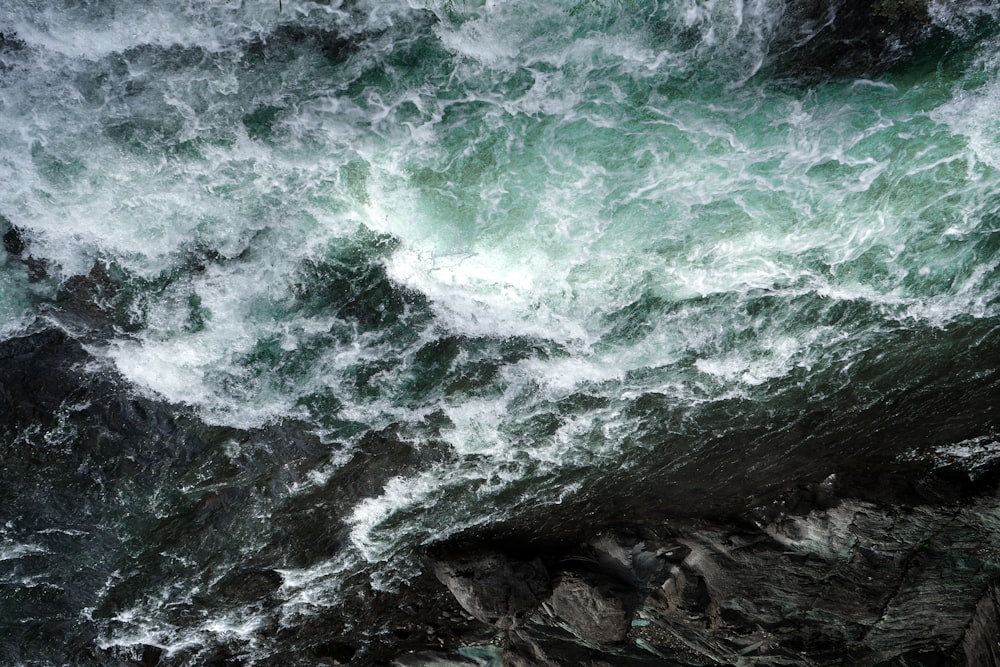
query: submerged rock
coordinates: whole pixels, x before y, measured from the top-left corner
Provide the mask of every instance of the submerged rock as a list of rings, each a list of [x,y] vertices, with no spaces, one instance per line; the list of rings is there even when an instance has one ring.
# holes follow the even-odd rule
[[[780,20],[779,37],[772,45],[769,60],[774,74],[783,77],[837,76],[852,77],[874,76],[915,57],[938,32],[928,24],[927,3],[922,0],[830,0],[826,2],[790,2]]]

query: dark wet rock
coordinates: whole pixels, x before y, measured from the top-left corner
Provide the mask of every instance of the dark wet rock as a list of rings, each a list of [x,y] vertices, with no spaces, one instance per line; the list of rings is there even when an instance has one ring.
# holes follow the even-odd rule
[[[671,514],[658,505],[627,529],[609,530],[606,515],[591,515],[563,534],[523,529],[547,523],[524,519],[521,531],[470,533],[427,550],[433,565],[386,590],[376,590],[365,572],[338,583],[339,605],[278,623],[283,569],[336,563],[347,542],[344,512],[380,490],[393,475],[432,466],[450,453],[434,444],[432,428],[426,441],[410,442],[393,427],[367,433],[351,446],[322,442],[292,422],[248,430],[204,425],[183,408],[135,394],[122,379],[64,331],[50,329],[0,343],[0,432],[4,436],[0,503],[11,523],[4,538],[45,549],[13,562],[22,576],[45,577],[5,599],[0,615],[0,663],[143,665],[142,646],[108,652],[96,647],[98,628],[125,613],[143,613],[145,601],[164,594],[163,621],[185,628],[239,608],[264,615],[252,645],[263,647],[262,665],[345,664],[470,664],[456,649],[475,645],[513,665],[814,665],[995,664],[1000,558],[1000,470],[989,462],[963,467],[908,463],[887,431],[877,437],[890,451],[868,460],[882,463],[826,476],[811,470],[815,482],[753,496],[753,508],[710,514],[691,502]],[[946,415],[971,410],[988,424],[997,375],[985,373],[937,402],[926,402],[914,391],[912,431],[935,431],[933,442],[955,439]],[[249,639],[216,654],[210,646],[163,653],[155,664],[174,665],[249,660]],[[339,462],[321,482],[309,476],[336,456]],[[178,580],[203,593],[170,598]],[[92,609],[93,624],[79,624],[79,609]],[[814,418],[811,428],[822,430],[833,414]],[[832,439],[810,444],[849,450]],[[743,492],[719,485],[716,494]],[[535,514],[556,514],[560,508],[545,508]]]
[[[401,664],[425,667],[447,658],[442,664],[479,664],[453,652],[460,646],[488,644],[496,634],[496,629],[464,616],[457,602],[431,572],[420,572],[391,592],[374,590],[367,576],[353,577],[337,587],[342,603],[319,614],[300,618],[295,624],[284,622],[273,636],[279,651],[262,664],[276,667],[294,664],[334,664],[334,653],[355,651],[347,665],[390,665]],[[316,658],[303,661],[300,653]],[[295,646],[307,647],[296,652]]]
[[[391,424],[385,428],[363,434],[352,449],[348,460],[331,471],[327,479],[290,499],[274,522],[279,531],[275,534],[273,546],[276,558],[292,559],[293,563],[304,566],[313,560],[323,558],[344,548],[348,530],[343,518],[358,502],[379,492],[393,477],[426,468],[455,454],[433,440],[414,442],[403,439],[396,424]],[[312,461],[312,465],[319,465],[320,461]]]
[[[207,321],[211,319],[211,312],[203,306],[200,297],[187,282],[192,275],[205,271],[209,264],[224,261],[217,251],[199,245],[190,251],[183,266],[152,277],[139,276],[113,262],[96,261],[87,273],[66,277],[55,289],[55,294],[49,304],[48,314],[76,336],[89,342],[104,342],[115,336],[134,334],[146,326],[148,299],[182,283],[186,285],[189,313],[185,328],[192,333],[204,329]],[[45,277],[45,263],[30,256],[25,262],[30,273],[39,273],[31,279],[38,281]]]
[[[0,664],[143,664],[141,650],[99,652],[101,657],[89,659],[80,656],[92,649],[98,624],[78,624],[80,609],[90,608],[97,623],[137,606],[178,577],[208,592],[203,597],[172,605],[173,621],[189,624],[193,618],[214,616],[233,606],[269,600],[282,582],[272,563],[258,562],[246,556],[257,549],[248,528],[263,534],[271,527],[267,512],[257,513],[249,502],[252,492],[272,488],[277,493],[302,479],[293,462],[320,460],[328,452],[291,422],[251,431],[203,425],[184,408],[134,394],[113,368],[90,355],[82,344],[61,329],[48,329],[0,342],[0,507],[3,508],[5,538],[37,549],[14,563],[21,573],[37,578],[37,585],[13,588],[0,607]],[[161,663],[178,664],[189,657],[197,665],[205,661],[184,655],[161,658]],[[190,561],[173,558],[170,554],[190,554]]]
[[[79,393],[83,374],[79,367],[90,358],[80,344],[61,331],[49,329],[33,335],[10,339],[0,342],[0,430],[16,431],[35,425],[52,424],[61,405]]]
[[[164,654],[163,649],[157,646],[145,644],[137,644],[129,646],[119,646],[100,651],[100,656],[94,655],[95,663],[111,666],[134,667],[154,667],[159,664]]]
[[[26,45],[25,42],[18,38],[16,34],[12,32],[0,32],[0,74],[10,70],[14,65],[15,59],[10,56],[25,49]]]
[[[24,252],[26,245],[18,228],[14,227],[10,227],[3,235],[3,246],[7,252],[15,256],[19,256]]]
[[[757,530],[700,526],[681,538],[693,549],[660,590],[646,600],[639,614],[652,622],[646,632],[660,632],[662,645],[695,647],[703,656],[724,661],[755,651],[762,656],[799,655],[800,664],[827,664],[838,656],[855,654],[858,660],[896,660],[907,654],[948,652],[961,638],[983,584],[1000,574],[1000,568],[978,556],[982,549],[992,549],[997,537],[980,519],[996,510],[998,503],[994,496],[969,507],[919,507],[904,511],[846,499],[836,509],[816,509],[804,515],[786,515],[778,520],[758,521]]]
[[[160,647],[148,645],[144,645],[143,648],[140,663],[143,667],[152,667],[158,664],[163,653],[163,651]]]
[[[2,241],[5,252],[17,259],[26,267],[30,282],[38,282],[45,279],[48,274],[45,261],[30,254],[29,246],[22,229],[13,224],[4,216],[0,214],[0,233],[2,233]],[[0,61],[0,73],[4,70]]]
[[[347,478],[340,481],[355,487],[359,492],[368,493],[373,488],[380,488],[384,482],[396,475],[422,467],[428,464],[448,459],[454,455],[433,442],[414,442],[401,438],[399,424],[392,424],[382,430],[366,432],[360,439],[350,461],[345,467]]]
[[[965,632],[961,643],[956,652],[958,657],[969,667],[993,667],[1000,664],[1000,626],[1000,585],[994,584],[989,586],[978,603],[971,621]]]
[[[136,646],[134,652],[136,656],[128,661],[129,667],[154,667],[159,664],[164,652],[163,649],[157,646],[143,644]]]
[[[484,660],[477,657],[468,657],[457,653],[438,649],[422,651],[400,656],[394,659],[391,663],[392,667],[481,667],[485,664]],[[504,665],[508,665],[505,660]]]
[[[123,311],[122,296],[119,281],[116,281],[108,267],[98,261],[86,275],[74,275],[65,280],[59,288],[56,297],[56,302],[59,307],[57,315],[63,324],[82,335],[94,331],[107,334],[112,332],[116,323],[122,324],[125,322],[116,322],[116,315],[126,315]]]
[[[509,629],[517,626],[550,595],[551,587],[549,576],[542,562],[538,559],[526,560],[510,558],[501,553],[473,552],[466,554],[456,553],[450,556],[440,557],[434,563],[434,571],[438,578],[454,596],[463,609],[479,620],[501,629]]]
[[[241,667],[247,663],[238,656],[233,654],[233,652],[224,647],[220,647],[211,651],[206,655],[200,656],[198,664],[204,665],[204,667]]]
[[[349,663],[357,652],[356,647],[348,643],[340,641],[329,641],[314,647],[313,652],[316,657],[329,663],[336,665]]]
[[[672,398],[651,391],[625,407],[627,418],[645,429],[633,464],[640,472],[624,484],[617,460],[597,463],[587,471],[588,487],[541,512],[527,508],[481,530],[479,536],[528,535],[581,543],[602,530],[622,525],[654,526],[665,517],[701,517],[711,521],[741,515],[747,508],[767,505],[791,489],[817,486],[834,474],[838,481],[834,496],[864,499],[879,505],[940,503],[978,493],[975,471],[942,469],[936,451],[942,444],[976,440],[1000,430],[1000,366],[983,364],[982,359],[1000,358],[1000,332],[993,322],[969,320],[952,324],[946,334],[923,331],[895,334],[876,350],[866,351],[854,360],[852,383],[840,382],[833,374],[842,370],[821,371],[818,386],[837,387],[824,400],[845,409],[806,412],[803,408],[814,400],[804,389],[784,386],[772,398],[765,389],[758,400],[768,403],[766,411],[742,398],[720,401],[698,408],[696,420],[686,411],[678,412]],[[885,369],[905,367],[914,367],[905,389]],[[969,344],[956,348],[936,347],[950,336]]]
[[[49,274],[44,261],[31,254],[29,245],[23,230],[9,221],[6,217],[0,214],[0,234],[2,234],[4,251],[13,258],[20,262],[27,270],[29,281],[35,283],[45,279]],[[0,59],[0,72],[4,71],[2,59]],[[4,258],[0,257],[0,265]]]
[[[0,51],[5,50],[20,50],[25,48],[25,43],[14,33],[9,31],[5,33],[0,31]]]
[[[553,614],[566,624],[581,639],[592,642],[619,642],[624,640],[629,630],[634,603],[633,592],[612,579],[595,574],[566,571],[559,575],[548,604]]]

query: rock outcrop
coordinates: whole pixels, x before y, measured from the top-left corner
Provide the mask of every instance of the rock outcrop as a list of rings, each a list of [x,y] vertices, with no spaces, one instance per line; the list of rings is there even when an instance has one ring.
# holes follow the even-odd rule
[[[609,577],[598,573],[587,573],[564,571],[558,575],[549,603],[551,614],[564,622],[573,633],[585,641],[594,642],[619,642],[626,638],[634,609],[634,591]]]
[[[769,505],[720,522],[678,518],[662,525],[603,534],[584,544],[539,545],[535,557],[546,566],[550,585],[540,585],[538,568],[531,569],[531,585],[541,604],[505,635],[505,664],[522,666],[630,664],[741,665],[1000,665],[998,584],[1000,577],[1000,500],[995,492],[1000,470],[980,471],[976,483],[948,474],[921,483],[954,495],[940,502],[886,504],[848,497],[835,498],[833,488],[798,490]],[[491,608],[505,604],[506,591],[528,586],[517,570],[505,565],[491,575],[504,579],[504,587],[479,588],[476,608]],[[489,580],[491,563],[505,563],[504,555],[487,553],[476,556],[479,576]],[[515,625],[481,614],[474,614],[500,631]],[[552,590],[543,600],[537,591]]]
[[[965,631],[959,651],[959,656],[963,658],[967,667],[993,667],[1000,664],[1000,587],[994,583],[989,586],[977,605],[971,621]]]
[[[500,553],[481,552],[444,558],[435,561],[434,570],[436,575],[455,597],[464,610],[479,620],[501,629],[510,629],[517,626],[551,594],[551,587],[544,567],[539,559],[521,560],[510,558]]]

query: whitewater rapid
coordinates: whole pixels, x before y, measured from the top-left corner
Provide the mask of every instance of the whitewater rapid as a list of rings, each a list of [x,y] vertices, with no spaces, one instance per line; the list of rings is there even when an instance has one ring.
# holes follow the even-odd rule
[[[822,37],[823,23],[795,23],[799,4],[775,0],[573,3],[391,1],[84,3],[6,0],[0,11],[0,213],[45,273],[34,277],[9,252],[0,265],[0,335],[7,339],[52,321],[81,337],[142,395],[189,407],[206,423],[250,430],[295,419],[329,447],[328,458],[256,506],[264,514],[322,487],[368,433],[394,428],[403,441],[449,454],[391,479],[349,508],[346,550],[304,566],[281,565],[284,614],[335,603],[342,578],[373,562],[385,587],[410,572],[405,555],[414,546],[581,495],[610,479],[643,479],[644,471],[688,465],[731,432],[735,447],[754,445],[757,430],[782,430],[804,408],[831,415],[934,383],[943,359],[968,353],[995,328],[1000,311],[1000,47],[995,6],[932,3],[924,51],[870,70],[824,76],[784,55]],[[156,620],[161,609],[193,595],[182,576],[134,603],[104,635],[105,646],[146,642],[181,652],[210,636],[252,637],[260,622],[251,612],[183,628]],[[68,280],[86,275],[104,288],[92,303],[108,326],[98,331],[61,311]],[[963,432],[925,444],[929,451],[996,434]],[[4,548],[4,560],[37,548],[28,542]],[[977,373],[974,359],[956,373]]]

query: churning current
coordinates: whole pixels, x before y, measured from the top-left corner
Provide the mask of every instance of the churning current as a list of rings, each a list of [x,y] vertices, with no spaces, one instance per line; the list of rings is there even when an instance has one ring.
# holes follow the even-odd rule
[[[86,446],[71,417],[89,398],[77,395],[53,425],[14,432],[0,446],[38,458],[29,482],[4,467],[8,506],[0,510],[0,621],[18,637],[6,660],[31,660],[31,633],[70,632],[105,649],[144,643],[196,665],[204,647],[233,641],[250,661],[276,649],[255,630],[272,621],[283,627],[340,604],[347,581],[363,576],[375,590],[397,586],[413,573],[412,549],[466,529],[571,505],[604,521],[756,491],[862,450],[870,457],[893,438],[912,437],[913,456],[1000,453],[995,424],[947,396],[996,366],[1000,317],[1000,35],[995,3],[933,2],[909,30],[832,51],[823,42],[834,14],[794,0],[554,0],[133,1],[5,0],[0,7],[0,114],[0,338],[12,339],[55,326],[85,345],[92,373],[117,373],[129,394],[177,406],[205,433],[203,449],[160,451],[176,471],[135,482],[122,467],[89,473],[92,484],[65,492],[46,460]],[[199,601],[229,573],[248,564],[278,572],[273,607]],[[913,394],[958,416],[944,427],[921,431],[919,416],[897,413]],[[372,474],[347,491],[337,475],[362,452]],[[213,523],[202,515],[206,497],[219,497],[230,519]],[[313,444],[291,448],[280,428],[295,429]],[[374,437],[395,443],[388,453],[370,454]],[[144,465],[141,451],[114,454]],[[895,435],[900,418],[915,432]]]

